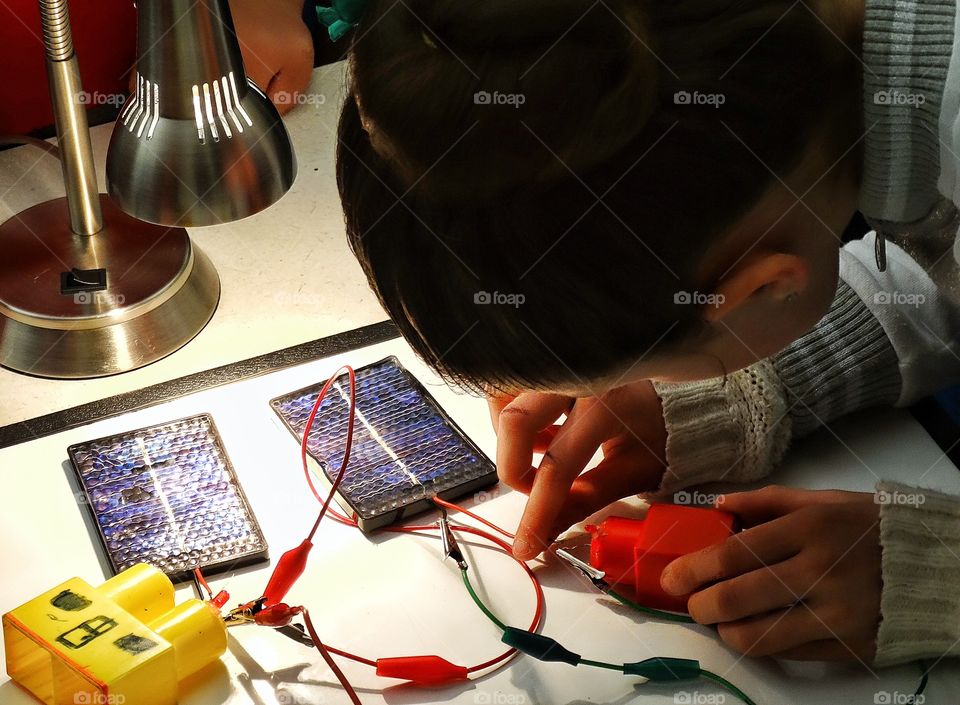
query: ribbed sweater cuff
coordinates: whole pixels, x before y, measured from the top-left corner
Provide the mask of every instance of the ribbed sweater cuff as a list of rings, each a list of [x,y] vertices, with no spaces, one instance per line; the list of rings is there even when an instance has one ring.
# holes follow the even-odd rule
[[[887,666],[923,658],[960,655],[960,553],[960,498],[925,489],[884,482],[879,484],[877,496],[880,502],[880,537],[882,548],[882,573],[881,618],[877,638],[876,665]]]
[[[719,379],[680,384],[655,382],[654,386],[661,400],[667,433],[666,452],[667,467],[656,496],[662,497],[684,487],[715,481],[749,482],[764,477],[782,457],[789,443],[790,425],[783,394],[770,361],[763,361],[726,377],[726,381]]]
[[[849,285],[840,281],[833,303],[827,314],[812,330],[775,357],[773,363],[786,394],[792,420],[792,435],[798,438],[808,434],[820,426],[854,411],[880,405],[893,405],[899,397],[901,379],[897,355],[880,323]]]
[[[863,51],[865,151],[863,181],[861,191],[861,209],[871,222],[882,221],[911,222],[924,217],[933,207],[939,194],[937,183],[940,172],[939,116],[948,67],[953,50],[956,0],[866,0]]]

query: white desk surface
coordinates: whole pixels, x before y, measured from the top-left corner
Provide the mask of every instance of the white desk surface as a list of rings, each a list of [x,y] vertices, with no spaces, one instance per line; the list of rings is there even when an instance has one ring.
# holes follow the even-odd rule
[[[344,65],[340,63],[316,69],[305,102],[285,117],[299,162],[299,173],[291,191],[269,209],[242,221],[190,231],[195,243],[208,254],[220,275],[222,290],[220,304],[211,322],[194,340],[174,354],[147,367],[113,377],[80,381],[63,381],[32,378],[0,367],[0,426],[78,405],[386,319],[347,245],[334,171],[337,120],[343,95]],[[59,163],[33,147],[22,147],[0,152],[0,222],[37,203],[64,195]],[[102,125],[91,130],[101,190],[106,191],[104,164],[112,125]]]
[[[419,377],[470,436],[490,455],[496,444],[483,401],[448,390],[414,357],[403,341],[395,340],[195,394],[164,404],[0,450],[0,476],[4,507],[0,515],[0,610],[8,610],[76,574],[96,585],[108,575],[88,510],[76,500],[77,487],[66,461],[68,444],[202,412],[212,413],[275,558],[300,542],[317,509],[299,470],[298,445],[274,417],[268,399],[326,378],[343,361],[358,367],[393,353]],[[353,529],[330,523],[322,526],[308,569],[288,601],[308,605],[325,642],[371,657],[438,653],[460,664],[478,663],[500,652],[499,634],[469,602],[453,564],[440,562],[438,541],[401,535],[369,539]],[[661,655],[699,658],[705,667],[725,675],[763,705],[872,705],[878,702],[901,702],[917,685],[919,671],[912,665],[874,672],[860,665],[793,664],[743,658],[721,644],[709,628],[647,621],[601,597],[583,580],[562,565],[534,563],[544,584],[547,608],[543,632],[589,658],[623,662]],[[635,679],[599,669],[542,663],[521,656],[501,671],[474,681],[435,688],[414,688],[376,677],[370,668],[345,661],[344,670],[359,689],[364,703],[419,703],[579,705],[589,703],[736,703],[705,683],[635,687]],[[879,478],[914,479],[915,483],[960,493],[960,474],[917,423],[903,412],[891,411],[854,418],[799,445],[778,477],[785,484],[867,490]],[[347,701],[318,655],[264,628],[239,627],[221,664],[193,679],[182,693],[182,705],[325,705]],[[528,624],[533,604],[532,590],[517,566],[502,554],[473,548],[469,552],[489,604],[510,624]],[[271,568],[262,566],[215,577],[214,588],[227,587],[235,600],[249,599],[261,593]],[[525,497],[503,489],[474,508],[507,528],[515,528]],[[955,703],[960,687],[960,670],[955,661],[943,661],[932,675],[925,703]],[[27,705],[33,701],[3,676],[0,680],[0,704]],[[183,585],[177,596],[191,597],[191,587]]]

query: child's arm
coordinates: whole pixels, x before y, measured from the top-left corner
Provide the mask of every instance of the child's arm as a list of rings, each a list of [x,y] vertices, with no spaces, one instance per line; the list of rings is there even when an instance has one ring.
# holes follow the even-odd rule
[[[883,482],[875,494],[834,491],[812,491],[770,486],[761,490],[724,495],[722,506],[740,517],[746,529],[722,543],[672,562],[661,579],[665,590],[677,594],[692,593],[687,606],[697,622],[717,625],[720,637],[734,649],[756,656],[768,655],[801,660],[854,660],[884,666],[920,659],[960,655],[960,594],[953,587],[960,579],[960,498]]]
[[[313,40],[302,18],[303,0],[231,0],[230,4],[247,74],[270,98],[282,114],[299,104],[299,94],[307,87],[313,70],[314,58]]]
[[[685,487],[710,481],[749,482],[765,477],[781,458],[792,440],[853,411],[879,405],[905,404],[960,378],[960,353],[952,342],[960,328],[956,306],[942,299],[930,279],[900,248],[890,245],[888,273],[881,277],[873,264],[871,242],[851,244],[841,255],[841,283],[829,313],[807,334],[778,355],[721,379],[681,384],[635,383],[611,390],[599,398],[572,399],[545,393],[529,393],[491,405],[498,436],[497,467],[503,482],[530,495],[513,550],[522,559],[535,557],[559,532],[616,499],[643,491],[665,496]],[[604,461],[589,473],[579,474],[599,447],[604,451]],[[534,450],[546,451],[538,469],[531,466]],[[566,422],[551,431],[550,426],[565,412]],[[920,311],[914,303],[919,291],[925,298]]]
[[[880,483],[877,494],[880,499],[880,540],[882,548],[882,575],[881,620],[877,637],[876,664],[882,666],[906,662],[918,658],[960,655],[960,569],[960,498],[925,489],[917,489],[891,483]]]
[[[872,235],[848,246],[841,253],[841,283],[830,311],[809,333],[772,358],[730,375],[725,386],[714,380],[688,384],[657,384],[667,431],[666,456],[668,468],[660,491],[669,493],[681,487],[716,480],[755,480],[767,475],[778,462],[793,438],[798,438],[850,412],[883,405],[907,405],[960,379],[960,353],[957,342],[960,320],[957,303],[945,298],[926,273],[901,249],[888,243],[888,269],[882,274],[875,270]]]
[[[667,432],[666,457],[668,466],[658,493],[666,494],[688,486],[713,481],[753,481],[767,476],[780,461],[792,440],[857,409],[893,404],[899,396],[900,378],[896,353],[879,322],[851,288],[842,280],[830,310],[814,329],[778,355],[730,375],[724,385],[717,380],[680,384],[654,383],[663,407]]]
[[[728,464],[741,464],[744,477],[762,477],[768,473],[792,437],[799,437],[845,413],[873,406],[895,403],[903,405],[956,379],[958,323],[957,302],[960,297],[960,241],[957,237],[958,220],[951,204],[960,203],[960,35],[960,4],[947,0],[877,0],[866,14],[864,41],[864,164],[860,209],[889,237],[901,241],[932,276],[933,281],[900,249],[888,244],[888,273],[877,274],[872,238],[849,244],[842,255],[842,276],[859,295],[856,299],[842,285],[830,313],[811,333],[771,360],[730,376],[728,394],[717,394],[715,385],[659,386],[668,426],[667,456],[671,466],[664,489],[714,479],[710,460],[718,451]],[[711,416],[711,437],[728,439],[721,449],[707,439],[712,452],[705,452],[701,408]],[[919,305],[885,305],[876,298],[923,295]],[[939,282],[954,301],[944,301],[933,280]]]

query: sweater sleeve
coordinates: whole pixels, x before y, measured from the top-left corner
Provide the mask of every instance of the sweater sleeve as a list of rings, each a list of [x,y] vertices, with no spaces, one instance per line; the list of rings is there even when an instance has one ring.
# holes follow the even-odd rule
[[[912,222],[922,218],[933,208],[939,195],[953,196],[954,168],[960,151],[956,150],[957,84],[949,82],[957,78],[956,36],[957,0],[866,0],[862,56],[865,68],[863,74],[864,163],[860,208],[870,221]]]
[[[960,592],[953,588],[960,583],[960,498],[925,489],[919,489],[892,483],[879,483],[877,495],[880,506],[881,573],[882,577],[881,616],[877,637],[876,666],[887,666],[919,659],[960,655]]]
[[[884,273],[873,267],[873,232],[862,240],[853,242],[840,251],[840,283],[830,310],[814,328],[776,356],[728,376],[725,383],[714,380],[684,384],[654,383],[662,404],[667,435],[666,458],[668,466],[659,489],[664,495],[685,486],[711,481],[750,482],[764,477],[780,461],[791,441],[852,412],[881,405],[906,405],[960,380],[960,306],[956,297],[947,297],[926,272],[905,250],[890,242],[887,247],[889,266]]]
[[[809,332],[777,356],[727,376],[726,381],[717,379],[687,383],[653,383],[661,400],[667,432],[666,453],[667,467],[657,494],[664,495],[685,487],[711,481],[748,482],[763,478],[778,464],[793,438],[803,436],[820,426],[854,410],[893,403],[898,399],[900,385],[898,358],[883,328],[850,286],[841,280],[832,305],[826,316]]]
[[[831,309],[815,328],[780,354],[720,380],[682,384],[654,383],[663,406],[667,432],[666,457],[668,465],[660,490],[665,494],[685,486],[714,480],[751,481],[764,477],[779,461],[792,440],[855,410],[890,404],[905,405],[960,378],[960,269],[948,254],[960,222],[954,205],[960,198],[960,88],[960,44],[959,0],[867,0],[864,39],[864,106],[866,131],[861,209],[889,239],[887,272],[877,272],[873,261],[877,242],[873,233],[841,250],[841,282]]]

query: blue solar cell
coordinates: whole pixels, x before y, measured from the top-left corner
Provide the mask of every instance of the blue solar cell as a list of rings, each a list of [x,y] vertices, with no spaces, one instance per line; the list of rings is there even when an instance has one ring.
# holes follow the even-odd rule
[[[496,482],[496,470],[491,462],[444,413],[434,399],[395,358],[389,358],[356,371],[357,413],[350,461],[339,491],[356,513],[363,530],[370,530],[430,506],[429,499],[437,495],[451,499]],[[308,450],[332,483],[340,466],[345,445],[349,406],[349,383],[344,374],[332,385],[315,418],[308,441]],[[273,400],[271,405],[296,438],[302,438],[307,420],[323,384],[317,384]]]
[[[182,576],[196,567],[213,570],[266,558],[267,544],[244,495],[211,418],[205,414],[70,446],[68,450],[114,570],[119,572],[141,561],[155,566],[172,576]]]

